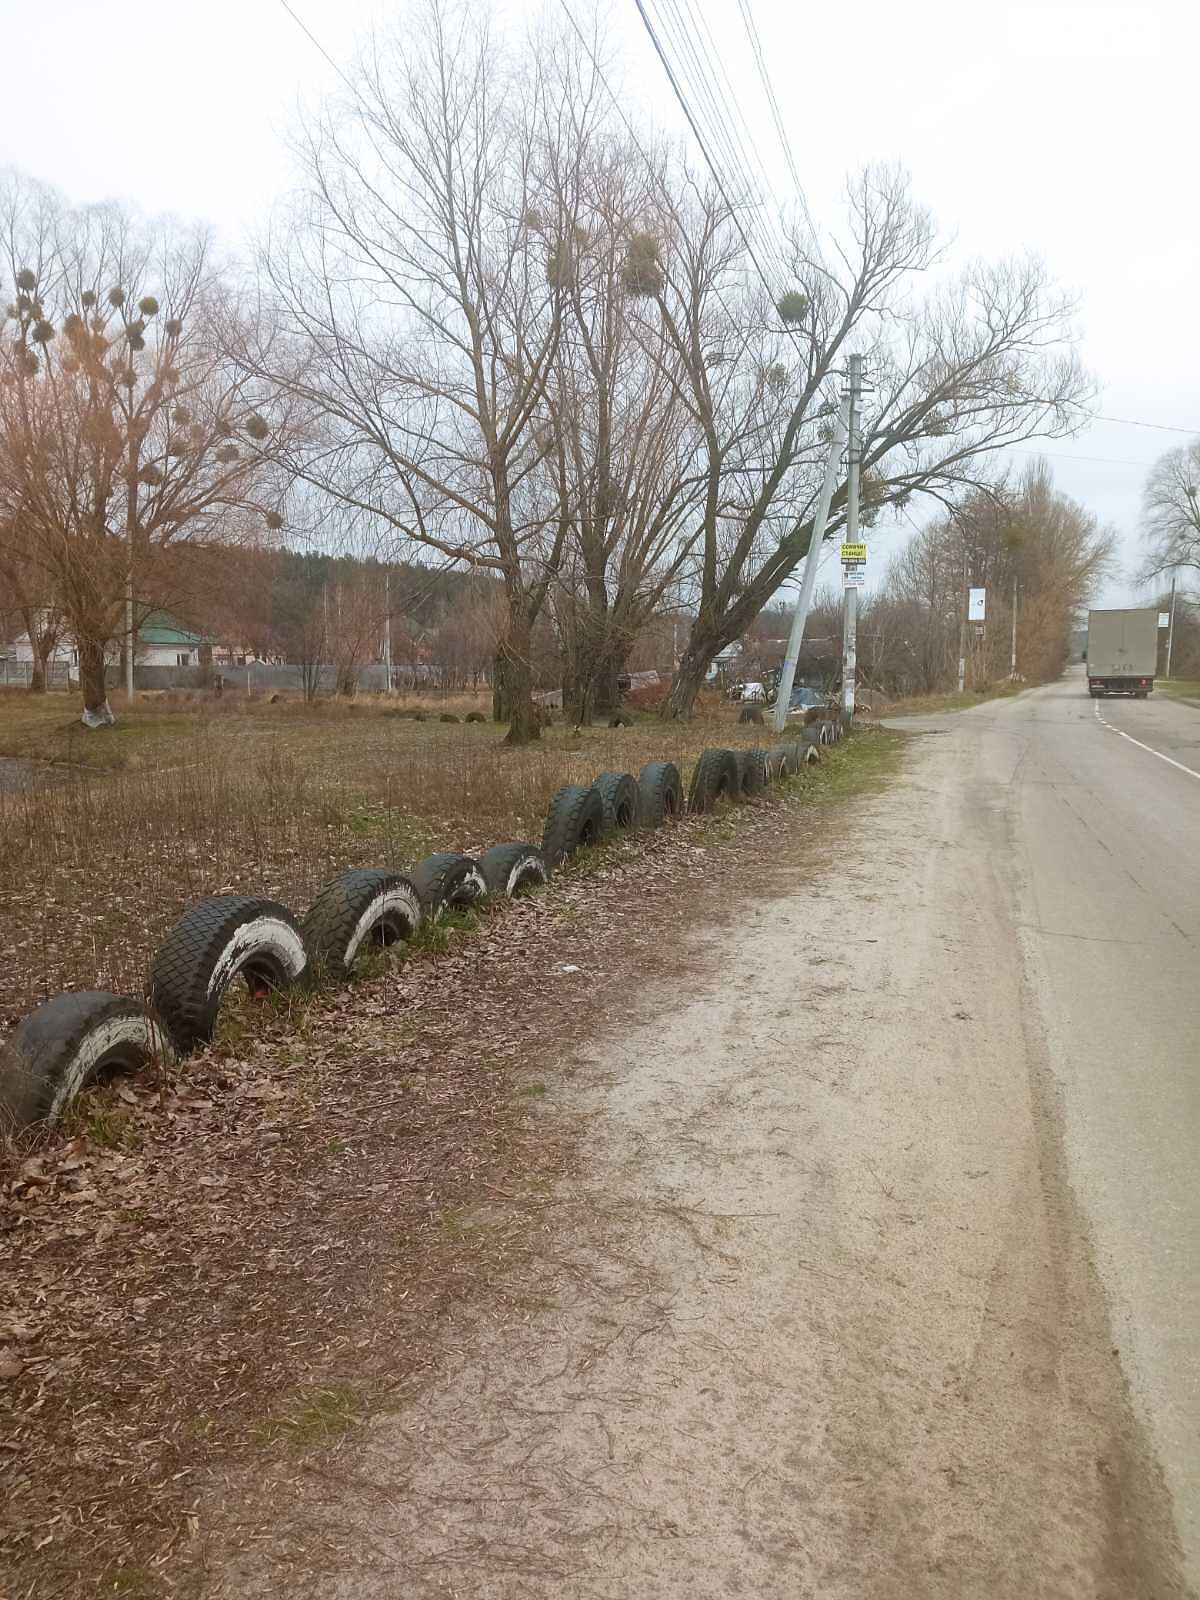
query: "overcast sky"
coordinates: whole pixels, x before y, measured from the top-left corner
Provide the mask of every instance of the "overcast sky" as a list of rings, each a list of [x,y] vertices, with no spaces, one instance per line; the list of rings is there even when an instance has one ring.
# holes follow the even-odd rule
[[[1036,250],[1080,300],[1081,357],[1096,377],[1105,415],[1200,430],[1200,184],[1200,0],[908,0],[859,0],[854,8],[800,5],[797,0],[751,0],[782,116],[816,225],[839,214],[844,173],[868,159],[899,159],[962,257]],[[0,107],[0,160],[57,186],[76,203],[113,198],[215,224],[225,247],[239,251],[289,182],[288,133],[299,105],[338,85],[335,73],[279,0],[124,0],[116,10],[93,0],[0,0],[0,34],[11,48]],[[1134,566],[1139,493],[1147,465],[1188,435],[1099,420],[1076,438],[1048,448],[1057,484],[1121,532],[1124,564]],[[786,171],[736,0],[669,0],[680,16],[702,16],[773,183],[787,197]],[[606,36],[617,60],[612,79],[629,110],[675,132],[683,126],[631,0],[610,0]],[[332,58],[346,62],[362,29],[403,9],[373,0],[289,0],[292,8]],[[904,537],[876,530],[872,566]],[[1135,593],[1119,580],[1101,598],[1120,604]],[[565,0],[586,27],[593,0]],[[709,49],[702,28],[694,29],[696,47]]]

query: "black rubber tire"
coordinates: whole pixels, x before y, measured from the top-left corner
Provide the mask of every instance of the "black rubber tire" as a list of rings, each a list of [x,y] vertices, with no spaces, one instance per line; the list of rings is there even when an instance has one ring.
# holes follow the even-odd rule
[[[794,775],[796,759],[790,743],[773,748],[769,754],[770,776],[773,785],[785,782]]]
[[[555,794],[548,809],[543,835],[542,850],[548,871],[553,872],[581,848],[598,843],[602,837],[604,825],[603,801],[594,786],[566,785]]]
[[[669,818],[674,819],[681,815],[683,807],[682,780],[676,764],[665,761],[651,761],[642,766],[638,780],[640,825],[644,827],[658,827]]]
[[[422,924],[424,913],[417,887],[404,875],[380,869],[357,868],[339,874],[322,888],[300,925],[315,968],[331,978],[342,981],[351,976],[359,955],[369,948],[412,938]]]
[[[760,749],[753,749],[738,752],[738,761],[741,796],[747,800],[757,798],[762,794],[766,786],[766,777],[764,771],[766,753]]]
[[[486,884],[488,895],[495,898],[512,898],[545,884],[548,878],[548,870],[541,850],[528,842],[513,842],[493,846],[478,858],[478,865]]]
[[[639,794],[637,782],[631,774],[618,771],[607,771],[598,775],[593,784],[601,799],[603,810],[603,833],[606,839],[637,826],[639,813]]]
[[[439,721],[444,723],[459,724],[460,718],[455,714],[446,712],[439,715]]]
[[[630,716],[621,712],[619,712],[610,718],[608,728],[632,727],[634,724],[634,719]]]
[[[702,753],[693,772],[688,798],[688,813],[710,812],[718,799],[737,799],[740,794],[740,773],[738,759],[733,751],[720,748],[709,748]]]
[[[426,920],[432,922],[439,920],[448,910],[468,908],[486,898],[487,887],[478,863],[474,858],[452,852],[439,852],[422,859],[411,870],[408,876],[419,897]]]
[[[484,714],[477,711],[471,711],[465,716],[464,721],[469,724],[478,724],[485,723],[487,719]]]
[[[739,713],[738,723],[746,725],[762,725],[764,720],[761,708],[756,705],[745,705]]]
[[[0,1128],[18,1129],[37,1124],[53,1125],[88,1082],[120,1072],[137,1071],[153,1061],[168,1062],[173,1056],[165,1031],[142,1002],[99,990],[63,993],[41,1005],[21,1022],[8,1040],[0,1040]]]
[[[150,1001],[165,1025],[176,1051],[183,1054],[211,1039],[224,993],[240,972],[256,991],[287,988],[307,978],[310,957],[300,927],[290,912],[277,902],[252,896],[223,895],[204,900],[184,913],[160,946],[152,964],[150,976]]]

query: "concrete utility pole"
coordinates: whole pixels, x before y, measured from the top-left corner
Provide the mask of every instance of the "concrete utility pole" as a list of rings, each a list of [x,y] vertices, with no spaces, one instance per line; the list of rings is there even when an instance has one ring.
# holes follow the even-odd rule
[[[1011,642],[1010,678],[1015,681],[1017,674],[1017,626],[1018,604],[1018,581],[1014,575],[1013,584],[1012,607]]]
[[[845,543],[857,544],[859,535],[859,500],[861,453],[860,414],[862,379],[862,357],[856,354],[849,357],[847,518],[845,536]],[[857,606],[857,577],[851,581],[844,581],[844,606],[842,716],[844,726],[849,728],[854,713],[855,699]]]
[[[1177,575],[1177,569],[1173,569],[1171,588],[1171,596],[1169,612],[1168,634],[1166,646],[1165,671],[1164,675],[1165,679],[1170,680],[1171,672],[1173,641],[1176,607]]]
[[[848,402],[844,400],[839,410],[825,473],[816,508],[800,591],[790,630],[773,716],[773,728],[776,733],[782,733],[786,728],[793,685],[822,550],[832,497],[835,489],[842,449],[847,435],[848,421]]]

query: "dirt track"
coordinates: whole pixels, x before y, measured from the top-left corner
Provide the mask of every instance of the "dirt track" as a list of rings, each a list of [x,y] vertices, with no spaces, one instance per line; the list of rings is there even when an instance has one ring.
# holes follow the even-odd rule
[[[914,743],[902,781],[846,818],[844,858],[821,871],[800,838],[731,926],[693,930],[684,977],[621,996],[589,1050],[547,1062],[547,1116],[586,1127],[583,1175],[563,1189],[544,1260],[505,1296],[520,1313],[455,1324],[438,1377],[396,1412],[349,1436],[329,1463],[279,1480],[272,1529],[235,1556],[212,1545],[208,1596],[311,1592],[329,1597],[552,1596],[575,1600],[742,1595],[850,1600],[932,1597],[1162,1599],[1186,1593],[1163,1479],[1131,1410],[1085,1228],[1064,1173],[1055,1093],[1014,933],[1004,818],[975,798],[943,740]]]

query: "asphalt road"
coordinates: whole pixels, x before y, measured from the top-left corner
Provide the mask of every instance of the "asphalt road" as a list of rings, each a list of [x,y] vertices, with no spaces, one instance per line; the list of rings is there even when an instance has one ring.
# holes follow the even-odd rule
[[[1108,1297],[1110,1323],[1135,1404],[1164,1472],[1191,1582],[1200,1585],[1200,710],[1165,698],[1091,700],[1078,670],[1057,684],[955,716],[903,721],[905,728],[928,730],[959,748],[980,808],[1003,815],[1010,844],[1014,907],[1028,983],[1059,1090],[1069,1176],[1094,1241],[1097,1271]]]

